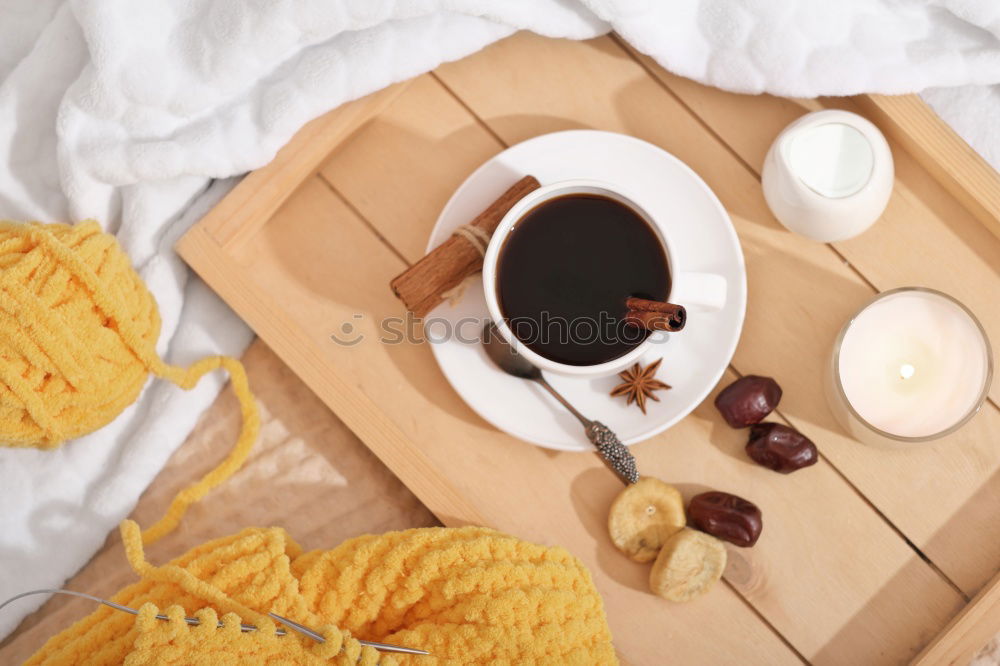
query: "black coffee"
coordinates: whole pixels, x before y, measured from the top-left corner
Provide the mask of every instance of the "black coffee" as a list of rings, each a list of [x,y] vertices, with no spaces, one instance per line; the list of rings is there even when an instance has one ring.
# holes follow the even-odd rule
[[[626,299],[633,296],[665,302],[670,290],[670,276],[667,258],[658,235],[643,218],[626,205],[599,195],[573,194],[548,200],[527,213],[512,229],[501,248],[496,271],[496,284],[500,308],[515,336],[529,348],[548,359],[570,365],[594,365],[616,359],[642,343],[649,333],[623,323]]]

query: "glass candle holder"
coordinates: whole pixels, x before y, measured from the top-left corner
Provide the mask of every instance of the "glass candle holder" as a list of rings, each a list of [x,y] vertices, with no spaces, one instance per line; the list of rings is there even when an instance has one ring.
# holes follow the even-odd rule
[[[955,432],[978,412],[988,395],[993,373],[992,351],[986,332],[972,312],[957,300],[939,291],[916,286],[885,291],[868,303],[845,324],[836,339],[826,371],[825,386],[831,411],[847,433],[862,443],[886,447],[899,447],[936,440]]]

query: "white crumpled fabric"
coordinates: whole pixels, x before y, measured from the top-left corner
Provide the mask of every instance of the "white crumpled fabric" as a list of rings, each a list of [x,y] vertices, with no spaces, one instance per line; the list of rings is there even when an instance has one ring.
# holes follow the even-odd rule
[[[996,165],[1000,160],[998,84],[1000,80],[1000,3],[987,0],[692,0],[183,0],[0,0],[0,218],[77,221],[91,216],[116,233],[156,297],[164,319],[159,351],[176,364],[210,353],[239,354],[251,337],[245,326],[183,266],[171,249],[173,241],[234,185],[232,177],[265,164],[304,122],[346,101],[466,55],[521,28],[556,37],[589,38],[611,29],[674,72],[727,89],[799,96],[924,90],[935,108]],[[112,425],[54,451],[0,449],[0,601],[28,588],[57,587],[87,561],[188,434],[200,412],[210,404],[224,377],[211,377],[189,393],[157,381]],[[0,613],[0,638],[44,600],[36,596]]]

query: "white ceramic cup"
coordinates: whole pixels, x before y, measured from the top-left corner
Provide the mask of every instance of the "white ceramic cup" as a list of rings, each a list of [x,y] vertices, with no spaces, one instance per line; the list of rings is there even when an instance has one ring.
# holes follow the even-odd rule
[[[658,235],[664,248],[671,276],[669,302],[684,306],[690,312],[712,312],[720,310],[726,303],[727,281],[722,275],[683,271],[683,259],[675,253],[664,225],[651,215],[629,195],[625,194],[620,187],[594,180],[573,179],[554,183],[532,191],[515,204],[501,220],[490,240],[483,263],[483,280],[486,302],[490,316],[503,338],[536,367],[562,375],[594,377],[613,374],[637,362],[653,343],[662,341],[667,332],[655,331],[642,343],[621,357],[599,364],[587,366],[568,365],[551,360],[531,350],[513,335],[501,310],[496,288],[497,266],[501,250],[507,237],[530,211],[551,199],[576,194],[586,194],[604,196],[625,205],[645,220]]]

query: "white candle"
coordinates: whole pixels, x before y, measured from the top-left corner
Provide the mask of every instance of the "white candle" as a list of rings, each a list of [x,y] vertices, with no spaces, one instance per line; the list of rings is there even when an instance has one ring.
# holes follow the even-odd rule
[[[972,314],[955,300],[939,292],[917,288],[888,291],[868,305],[845,326],[834,349],[829,384],[831,407],[848,432],[864,442],[882,444],[934,439],[952,431],[973,416],[985,400],[991,378],[992,353],[985,332]]]

